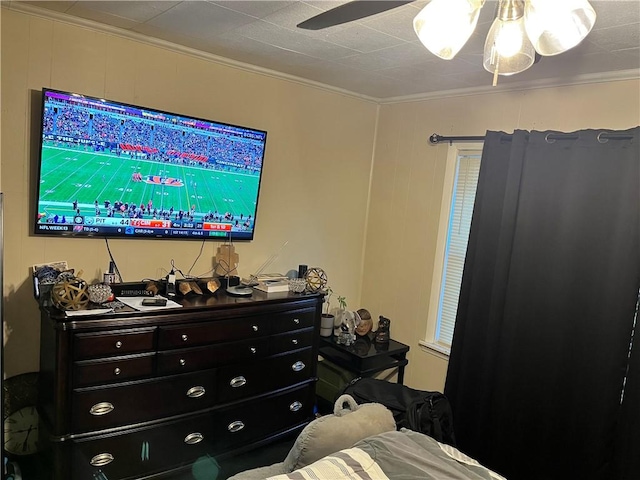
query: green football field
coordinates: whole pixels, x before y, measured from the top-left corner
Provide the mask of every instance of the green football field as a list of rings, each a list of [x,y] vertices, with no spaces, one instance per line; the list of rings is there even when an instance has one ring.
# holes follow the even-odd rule
[[[117,201],[136,205],[153,203],[153,207],[159,210],[189,211],[195,204],[195,217],[215,211],[223,215],[228,212],[234,215],[255,216],[255,201],[259,185],[259,175],[250,175],[191,166],[131,158],[125,155],[117,156],[103,152],[93,152],[48,146],[43,146],[41,172],[40,194],[38,212],[48,215],[74,216],[73,204],[76,200],[82,215],[95,216],[95,200],[101,209],[101,215],[106,216],[104,205],[107,200],[113,205]]]

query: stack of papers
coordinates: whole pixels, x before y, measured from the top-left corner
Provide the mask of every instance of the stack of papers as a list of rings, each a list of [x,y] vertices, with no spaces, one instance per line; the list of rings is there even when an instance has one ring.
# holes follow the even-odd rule
[[[289,287],[288,280],[267,280],[258,282],[258,284],[253,286],[255,289],[269,293],[278,292],[285,292],[289,291]]]
[[[118,300],[127,305],[137,310],[142,311],[146,311],[161,310],[173,308],[180,308],[183,306],[174,301],[167,299],[166,305],[162,306],[148,306],[142,305],[142,301],[146,299],[153,298],[165,298],[163,297],[146,297],[119,297]]]
[[[160,310],[174,308],[181,308],[182,305],[166,298],[166,305],[162,306],[146,306],[141,304],[143,300],[151,298],[165,298],[160,296],[152,297],[143,296],[141,297],[118,297],[118,301],[138,311],[147,311]],[[112,313],[118,310],[113,308],[90,308],[92,309],[76,310],[71,310],[65,311],[65,317],[86,316],[97,316]]]
[[[114,312],[112,308],[97,308],[95,309],[75,310],[71,310],[65,311],[65,316],[68,317],[80,316],[91,315],[101,315]]]
[[[267,282],[274,281],[279,281],[288,280],[287,276],[277,273],[269,273],[271,274],[266,274],[252,275],[248,278],[244,278],[240,281],[243,285],[254,286]]]

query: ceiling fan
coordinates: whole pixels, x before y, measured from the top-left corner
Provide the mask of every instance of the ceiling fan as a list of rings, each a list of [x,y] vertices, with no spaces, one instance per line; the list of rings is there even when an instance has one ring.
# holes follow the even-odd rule
[[[326,11],[306,20],[297,25],[298,28],[310,30],[318,30],[357,20],[405,5],[415,0],[408,0],[388,1],[382,0],[355,0]]]
[[[493,86],[497,84],[498,75],[507,76],[522,72],[540,61],[541,57],[557,55],[577,46],[590,32],[595,22],[596,12],[587,0],[575,0],[559,2],[555,0],[499,0],[496,4],[496,15],[485,41],[483,56],[483,67],[493,75]],[[431,0],[413,19],[413,28],[421,42],[430,52],[446,60],[452,60],[472,35],[477,25],[480,11],[488,0]],[[402,6],[413,1],[353,0],[319,14],[297,25],[301,29],[318,30],[357,20]]]

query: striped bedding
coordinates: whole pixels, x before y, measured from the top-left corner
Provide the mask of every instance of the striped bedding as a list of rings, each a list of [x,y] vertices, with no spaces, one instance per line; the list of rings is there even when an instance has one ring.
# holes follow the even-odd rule
[[[270,477],[266,480],[485,480],[506,480],[505,478],[489,470],[456,449],[447,445],[441,444],[430,437],[407,429],[402,429],[373,436],[356,443],[353,448],[346,449],[326,457],[304,468],[289,473]]]

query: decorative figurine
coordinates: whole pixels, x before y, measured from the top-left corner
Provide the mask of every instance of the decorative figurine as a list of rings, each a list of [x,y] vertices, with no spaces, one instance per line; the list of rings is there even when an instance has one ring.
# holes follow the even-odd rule
[[[344,310],[342,311],[341,320],[340,331],[337,339],[337,343],[342,344],[349,346],[353,344],[356,338],[355,331],[358,324],[360,320],[358,313],[353,311]]]
[[[364,336],[368,334],[371,330],[373,325],[373,321],[371,315],[369,311],[365,309],[360,309],[356,311],[360,318],[360,322],[355,329],[355,333],[359,336]]]
[[[390,319],[380,315],[379,319],[378,328],[375,335],[375,343],[388,343],[390,339]]]

